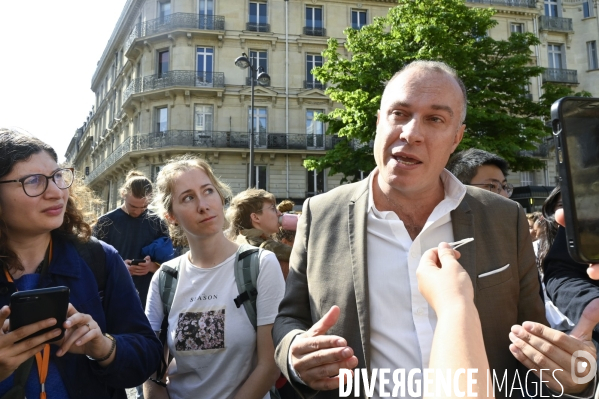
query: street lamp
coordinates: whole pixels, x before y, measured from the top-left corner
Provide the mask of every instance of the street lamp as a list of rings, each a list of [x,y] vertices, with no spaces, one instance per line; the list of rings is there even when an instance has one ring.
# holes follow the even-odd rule
[[[255,88],[254,81],[257,81],[260,86],[268,86],[270,83],[270,76],[262,70],[264,68],[253,65],[251,61],[245,53],[242,53],[242,56],[236,58],[235,65],[242,69],[250,68],[251,74],[250,73],[251,89],[251,105],[250,114],[251,116],[250,121],[251,125],[249,142],[250,150],[249,173],[249,177],[248,188],[251,188],[254,182],[255,171],[254,168],[254,86]]]

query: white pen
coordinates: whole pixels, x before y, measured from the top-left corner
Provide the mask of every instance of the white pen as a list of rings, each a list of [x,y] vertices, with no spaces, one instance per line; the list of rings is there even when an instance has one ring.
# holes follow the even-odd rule
[[[447,244],[449,245],[453,248],[451,249],[456,249],[461,246],[473,241],[474,241],[474,238],[465,238],[465,239],[454,242]]]

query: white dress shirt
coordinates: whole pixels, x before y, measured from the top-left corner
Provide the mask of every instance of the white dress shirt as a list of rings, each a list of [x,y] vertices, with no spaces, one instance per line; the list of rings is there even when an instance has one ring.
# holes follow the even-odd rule
[[[418,290],[416,271],[423,252],[438,245],[441,241],[453,242],[453,233],[450,212],[456,208],[462,200],[466,192],[466,187],[447,171],[443,170],[441,177],[444,187],[445,197],[433,210],[420,234],[412,241],[404,225],[395,212],[377,210],[373,197],[373,184],[378,172],[376,168],[369,176],[369,190],[367,224],[367,242],[368,288],[370,304],[370,324],[371,368],[385,368],[393,370],[404,369],[406,377],[410,370],[428,368],[434,331],[437,319],[435,313]],[[385,390],[388,394],[394,389],[392,378]],[[374,398],[379,398],[379,385],[377,380]]]

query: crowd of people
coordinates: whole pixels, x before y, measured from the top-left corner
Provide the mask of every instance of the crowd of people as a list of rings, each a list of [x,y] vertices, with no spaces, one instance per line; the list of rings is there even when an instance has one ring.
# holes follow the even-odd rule
[[[367,388],[370,370],[421,370],[400,396],[424,397],[424,370],[479,369],[478,383],[469,387],[466,374],[454,378],[455,390],[436,391],[437,397],[458,397],[471,388],[478,397],[593,397],[597,387],[596,367],[581,369],[575,358],[597,359],[595,326],[599,320],[599,265],[576,264],[568,254],[559,186],[548,198],[541,214],[526,215],[519,204],[509,199],[514,189],[507,181],[509,166],[503,158],[477,148],[454,153],[464,136],[467,105],[466,89],[454,70],[439,61],[418,61],[408,64],[386,83],[378,113],[374,146],[375,168],[365,180],[343,186],[306,200],[299,217],[289,217],[295,205],[288,200],[278,204],[273,193],[251,188],[234,196],[204,160],[188,155],[170,160],[161,170],[154,183],[137,171],[130,171],[119,191],[123,205],[99,218],[91,227],[79,201],[87,189],[76,179],[73,169],[59,165],[54,149],[34,137],[5,129],[0,131],[0,322],[0,399],[33,398],[125,398],[125,388],[137,387],[139,398],[338,398],[342,387],[352,385],[350,397],[385,397],[394,390],[395,378],[383,379]],[[70,288],[70,304],[62,327],[52,318],[11,330],[9,299],[13,292],[58,286]],[[508,382],[489,391],[491,372]],[[467,242],[457,251],[455,242]]]

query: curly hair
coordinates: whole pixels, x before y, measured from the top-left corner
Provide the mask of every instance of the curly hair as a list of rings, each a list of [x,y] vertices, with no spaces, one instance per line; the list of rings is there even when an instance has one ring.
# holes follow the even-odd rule
[[[239,193],[231,199],[230,205],[226,212],[226,217],[231,225],[228,236],[229,239],[234,240],[239,235],[241,230],[249,229],[253,228],[251,217],[251,213],[257,213],[261,212],[265,202],[276,204],[276,197],[271,193],[262,189],[250,188]]]
[[[33,155],[44,152],[51,156],[54,161],[58,162],[57,154],[53,148],[35,137],[6,128],[0,128],[0,178],[10,174],[16,163],[29,161]],[[79,207],[77,202],[79,193],[87,191],[75,181],[69,189],[69,195],[62,225],[54,230],[77,238],[82,241],[88,241],[91,236],[91,228],[85,220],[85,216]],[[8,239],[10,232],[2,216],[2,209],[0,209],[0,267],[5,267],[10,271],[23,270],[23,266],[18,256],[9,246]]]
[[[184,155],[172,159],[165,165],[159,173],[156,180],[156,185],[152,201],[149,207],[150,211],[158,216],[167,222],[169,229],[169,234],[174,246],[184,247],[188,246],[188,242],[183,230],[178,224],[168,222],[166,216],[172,214],[174,181],[180,174],[193,169],[198,169],[204,171],[220,195],[223,205],[231,197],[232,193],[228,185],[217,178],[209,164],[202,159],[188,155]]]

